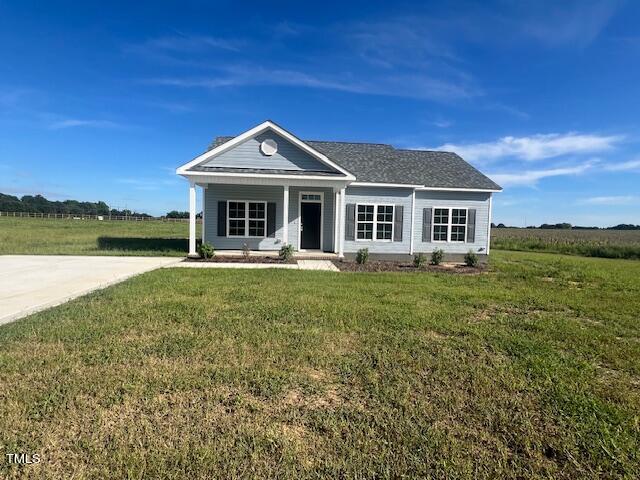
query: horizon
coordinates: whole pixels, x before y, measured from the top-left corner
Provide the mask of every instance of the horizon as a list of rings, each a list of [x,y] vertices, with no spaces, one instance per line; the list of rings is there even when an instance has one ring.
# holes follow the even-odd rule
[[[322,5],[273,5],[266,13],[248,3],[239,8],[230,1],[210,6],[189,2],[156,5],[115,2],[105,5],[0,3],[0,36],[5,60],[0,67],[0,192],[16,196],[40,194],[50,200],[104,201],[112,208],[158,214],[188,210],[188,182],[175,174],[175,169],[205,150],[216,136],[237,135],[270,118],[302,139],[386,143],[398,148],[452,150],[505,188],[493,198],[493,223],[520,226],[568,222],[573,225],[607,227],[619,224],[640,224],[640,163],[637,115],[633,106],[640,92],[640,39],[636,27],[640,14],[639,3],[595,0],[585,2],[509,4],[503,2],[439,4],[417,2],[369,3],[365,9],[351,3],[335,9]]]

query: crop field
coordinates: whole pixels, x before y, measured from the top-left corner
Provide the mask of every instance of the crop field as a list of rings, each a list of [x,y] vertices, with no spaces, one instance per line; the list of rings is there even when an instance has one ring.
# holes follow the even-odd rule
[[[595,257],[633,259],[640,259],[640,230],[606,230],[538,229],[493,228],[491,232],[491,244],[492,248],[508,250],[548,252]]]
[[[0,327],[0,457],[12,452],[39,453],[40,464],[18,466],[0,462],[0,478],[160,478],[183,479],[240,478],[520,478],[590,479],[638,478],[640,459],[640,262],[523,252],[494,251],[491,271],[475,275],[435,273],[348,273],[260,270],[161,269]]]
[[[140,221],[113,221],[25,218],[0,217],[0,254],[124,255],[155,255],[184,256],[188,250],[188,222]],[[197,226],[199,236],[200,225]]]

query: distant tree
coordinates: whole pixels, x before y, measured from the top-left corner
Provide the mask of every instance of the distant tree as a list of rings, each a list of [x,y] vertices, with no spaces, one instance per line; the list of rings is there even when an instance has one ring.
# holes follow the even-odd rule
[[[499,223],[497,227],[498,228],[507,228],[505,224],[503,223]]]
[[[628,224],[619,224],[612,227],[609,227],[606,229],[611,230],[640,230],[640,225]]]
[[[174,210],[169,212],[166,215],[167,218],[174,218],[185,219],[189,218],[189,212],[187,211],[178,211]]]

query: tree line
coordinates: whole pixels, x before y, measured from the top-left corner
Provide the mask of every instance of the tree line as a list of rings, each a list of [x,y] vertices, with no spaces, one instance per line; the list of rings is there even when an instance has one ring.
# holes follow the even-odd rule
[[[92,202],[83,202],[75,200],[53,201],[47,199],[41,195],[26,195],[19,198],[15,196],[0,193],[0,212],[17,212],[36,213],[55,214],[121,216],[151,217],[151,215],[126,209],[121,210],[110,208],[104,201]]]
[[[538,229],[562,229],[585,230],[640,230],[640,225],[628,224],[620,224],[609,227],[605,227],[575,226],[569,223],[564,222],[562,223],[550,224],[544,223],[539,226],[532,226],[522,227],[508,226],[503,223],[496,224],[491,222],[491,228],[515,228]]]

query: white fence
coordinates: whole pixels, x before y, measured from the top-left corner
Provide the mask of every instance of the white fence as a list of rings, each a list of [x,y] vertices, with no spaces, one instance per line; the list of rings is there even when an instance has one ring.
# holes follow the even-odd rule
[[[175,222],[188,222],[189,219],[178,218],[156,217],[125,216],[107,215],[68,214],[54,213],[15,212],[0,212],[0,217],[38,218],[51,219],[67,219],[82,220],[127,221],[152,221]],[[202,222],[199,218],[195,221]]]

